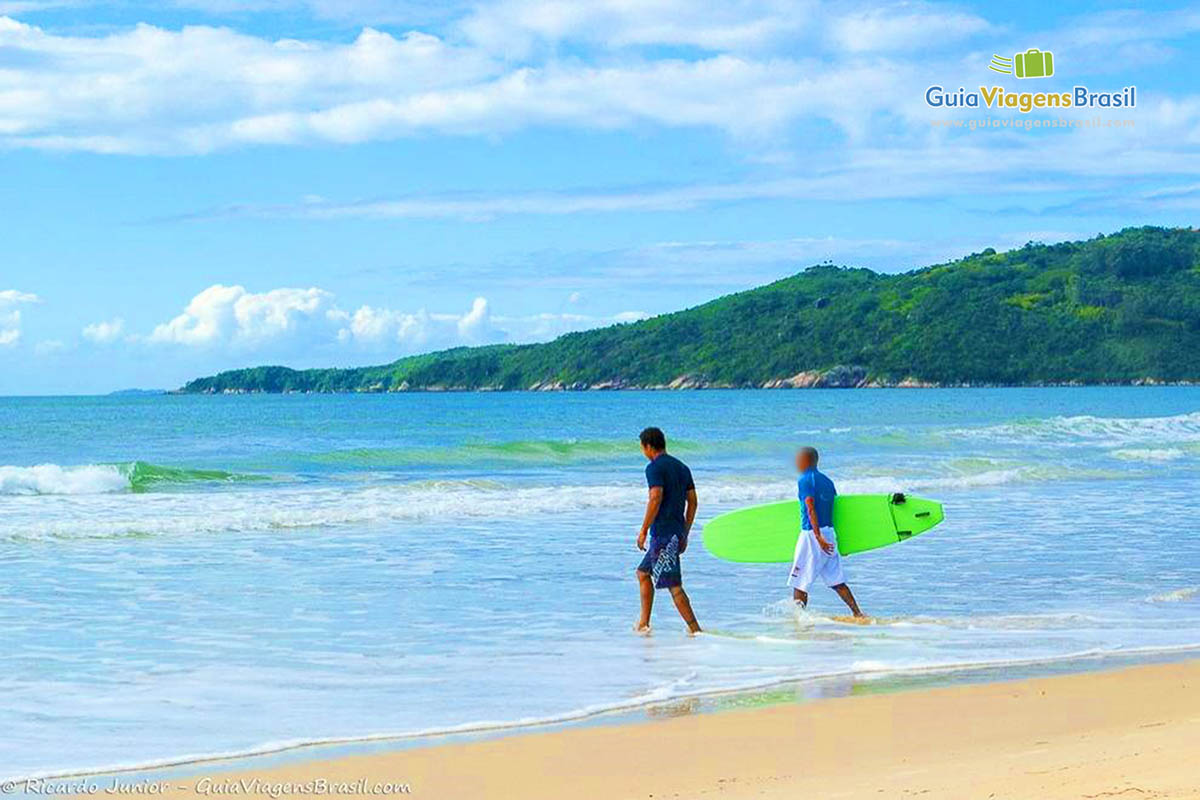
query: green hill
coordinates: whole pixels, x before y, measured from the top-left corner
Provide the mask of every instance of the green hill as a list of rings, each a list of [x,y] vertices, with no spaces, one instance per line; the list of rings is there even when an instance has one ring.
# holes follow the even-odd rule
[[[1089,383],[1200,380],[1200,231],[1145,227],[1080,242],[1033,245],[999,254],[989,249],[949,263],[894,275],[834,266],[817,266],[763,287],[719,298],[697,307],[635,323],[565,335],[549,343],[462,348],[405,358],[384,366],[294,371],[285,367],[260,367],[231,371],[189,382],[182,392],[226,392],[446,390],[821,385]]]

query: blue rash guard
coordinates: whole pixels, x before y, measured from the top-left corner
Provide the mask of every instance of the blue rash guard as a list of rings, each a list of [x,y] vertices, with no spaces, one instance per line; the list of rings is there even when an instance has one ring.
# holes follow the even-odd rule
[[[809,469],[800,476],[798,482],[798,495],[801,505],[801,521],[803,530],[811,530],[812,526],[807,507],[806,499],[810,497],[814,498],[819,525],[823,528],[832,526],[832,517],[833,505],[837,492],[833,482],[829,478],[814,467]]]

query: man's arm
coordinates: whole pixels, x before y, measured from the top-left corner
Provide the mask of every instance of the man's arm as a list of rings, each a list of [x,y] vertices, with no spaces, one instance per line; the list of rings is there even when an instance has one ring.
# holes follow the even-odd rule
[[[640,550],[646,550],[646,539],[650,528],[657,516],[658,511],[662,501],[663,491],[662,486],[653,486],[649,488],[648,499],[643,521],[637,540],[637,545]]]
[[[690,534],[697,511],[698,507],[698,497],[694,488],[690,488],[687,494],[686,501],[685,524],[685,535],[682,539],[679,550],[680,554],[686,551]]]
[[[832,555],[834,551],[834,545],[826,540],[821,533],[821,528],[819,522],[819,518],[814,497],[810,495],[804,498],[805,505],[814,534],[818,544],[826,554]]]

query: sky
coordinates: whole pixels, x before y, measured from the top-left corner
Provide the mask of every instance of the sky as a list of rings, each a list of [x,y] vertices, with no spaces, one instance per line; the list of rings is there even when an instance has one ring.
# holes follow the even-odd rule
[[[102,393],[129,387],[174,388],[196,376],[249,365],[355,366],[457,345],[531,341],[685,308],[826,262],[896,272],[953,259],[978,250],[1084,238],[1134,225],[1192,226],[1200,208],[1200,5],[1108,2],[867,3],[802,0],[616,0],[453,2],[366,0],[0,0],[0,394]],[[935,84],[951,92],[998,86],[1009,92],[1114,92],[1136,85],[1136,108],[1034,110],[930,107],[925,96]],[[988,70],[993,55],[1011,57],[1034,47],[1054,53],[1054,76],[1024,79]],[[1073,124],[1025,129],[1029,119]]]

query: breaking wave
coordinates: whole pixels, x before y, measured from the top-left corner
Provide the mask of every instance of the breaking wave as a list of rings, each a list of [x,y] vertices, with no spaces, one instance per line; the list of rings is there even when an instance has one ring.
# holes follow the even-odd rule
[[[125,491],[131,488],[130,480],[114,465],[90,465],[66,467],[55,464],[44,464],[30,467],[0,466],[0,495],[73,495],[98,494]]]
[[[224,483],[267,480],[265,476],[241,474],[217,470],[178,468],[135,461],[122,464],[94,464],[66,466],[51,463],[32,466],[0,466],[0,495],[89,495],[128,492],[143,492],[167,485],[179,485],[209,483]]]
[[[628,507],[632,512],[644,502],[644,489],[640,481],[543,485],[476,479],[452,479],[417,481],[273,481],[265,485],[251,482],[261,478],[213,470],[188,470],[136,464],[113,466],[3,468],[17,471],[20,479],[0,484],[7,495],[79,495],[68,508],[52,497],[31,497],[0,520],[0,539],[22,540],[98,538],[297,529],[445,519],[516,519]],[[1051,479],[1049,470],[1032,465],[924,477],[882,474],[842,479],[838,486],[846,493],[922,492],[931,493]],[[794,482],[784,477],[747,475],[719,480],[698,477],[704,517],[734,507],[794,498]],[[181,484],[193,490],[161,491],[165,484]]]
[[[1102,417],[1087,415],[1054,417],[975,428],[960,428],[947,431],[946,436],[982,439],[994,441],[1065,445],[1085,445],[1119,447],[1142,443],[1177,443],[1200,442],[1200,411],[1191,413],[1161,417]]]

